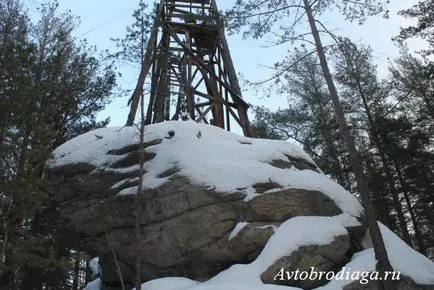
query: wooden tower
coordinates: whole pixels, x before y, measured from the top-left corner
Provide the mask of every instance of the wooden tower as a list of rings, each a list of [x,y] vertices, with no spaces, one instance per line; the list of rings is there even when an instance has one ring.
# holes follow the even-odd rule
[[[146,76],[150,74],[150,96],[145,123],[150,124],[170,120],[189,119],[214,125],[230,131],[234,121],[241,127],[245,136],[251,136],[251,130],[247,114],[248,104],[242,99],[241,92],[236,74],[225,37],[223,20],[218,12],[215,0],[162,0],[156,9],[157,13],[146,51],[137,86],[130,100],[131,104],[127,125],[133,125],[140,98],[142,94]]]

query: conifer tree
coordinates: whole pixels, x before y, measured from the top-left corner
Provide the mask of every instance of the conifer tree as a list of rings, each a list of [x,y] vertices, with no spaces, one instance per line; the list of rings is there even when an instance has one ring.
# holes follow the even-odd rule
[[[254,108],[255,118],[252,128],[262,128],[266,133],[264,137],[282,139],[291,139],[300,143],[307,153],[311,155],[319,167],[346,188],[352,191],[351,178],[348,174],[348,158],[344,153],[342,141],[337,132],[338,128],[329,95],[320,69],[317,64],[319,60],[314,55],[310,55],[306,48],[296,49],[294,53],[274,66],[280,68],[274,77],[274,82],[271,86],[275,88],[274,93],[286,96],[288,100],[288,108],[282,109],[272,112],[264,108]]]
[[[321,68],[334,108],[338,124],[349,154],[351,166],[355,176],[365,212],[365,216],[374,247],[375,256],[377,260],[377,269],[381,272],[392,270],[373,208],[368,185],[359,158],[354,139],[351,135],[328,64],[316,17],[326,10],[335,7],[349,20],[357,20],[361,23],[370,15],[375,15],[384,12],[383,1],[370,0],[358,1],[312,1],[306,0],[300,1],[286,1],[274,0],[270,1],[250,0],[244,1],[236,1],[235,7],[226,14],[232,21],[232,28],[239,29],[245,26],[249,26],[247,33],[256,38],[263,36],[277,26],[280,30],[278,34],[285,41],[293,41],[301,38],[305,40],[305,34],[301,36],[296,36],[295,27],[305,15],[307,18],[313,40],[313,45],[319,58]],[[386,290],[395,288],[393,280],[381,281],[381,286]],[[285,24],[280,23],[278,18],[287,20]]]
[[[381,140],[379,132],[380,128],[377,126],[376,119],[378,114],[384,114],[384,109],[385,102],[388,96],[387,91],[379,82],[377,78],[376,68],[372,63],[371,51],[367,48],[362,47],[358,47],[346,38],[337,38],[339,48],[336,59],[336,80],[342,87],[341,96],[348,99],[351,102],[360,104],[360,111],[364,113],[362,117],[371,144],[375,149],[375,153],[378,154],[381,168],[384,173],[384,179],[388,186],[388,190],[393,202],[393,206],[398,220],[401,236],[410,246],[412,243],[400,200],[399,193],[395,185],[394,171],[391,167],[391,163],[385,151],[386,144]],[[380,216],[389,215],[391,212],[386,212],[382,215],[380,211]]]
[[[37,23],[31,22],[20,0],[0,0],[0,29],[3,33],[0,42],[0,111],[6,114],[1,114],[0,189],[2,227],[0,233],[2,266],[0,274],[0,287],[6,289],[41,289],[48,287],[63,289],[69,284],[68,269],[75,243],[65,243],[76,239],[61,239],[74,236],[59,217],[50,189],[50,184],[42,178],[45,163],[53,149],[69,139],[94,128],[105,126],[109,120],[97,121],[96,114],[105,107],[115,83],[115,76],[109,65],[105,67],[94,55],[95,51],[87,46],[85,42],[78,43],[71,34],[76,25],[75,18],[68,14],[59,12],[57,3],[43,4],[40,9],[40,18]]]
[[[434,1],[430,0],[421,0],[410,8],[400,11],[399,14],[407,18],[415,18],[417,21],[416,25],[412,25],[407,27],[402,28],[399,35],[397,39],[401,41],[411,38],[420,37],[426,40],[430,46],[430,48],[421,52],[426,55],[434,54]]]

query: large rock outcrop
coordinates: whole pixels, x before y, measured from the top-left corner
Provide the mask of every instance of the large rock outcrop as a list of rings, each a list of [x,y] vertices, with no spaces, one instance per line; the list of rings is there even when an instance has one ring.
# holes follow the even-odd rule
[[[140,210],[141,225],[142,279],[146,281],[162,277],[179,276],[201,281],[209,279],[232,265],[256,262],[264,252],[276,229],[288,220],[303,217],[323,217],[336,225],[323,235],[328,239],[314,237],[314,223],[307,223],[305,237],[289,250],[263,263],[257,276],[264,283],[282,284],[309,288],[322,285],[328,281],[275,281],[273,273],[281,267],[292,269],[314,267],[326,271],[337,271],[350,260],[353,253],[362,249],[361,240],[366,230],[361,223],[361,208],[356,199],[324,175],[301,149],[287,142],[245,138],[215,127],[189,122],[168,122],[147,126],[144,146],[144,189],[139,207],[137,196],[140,153],[140,144],[137,130],[131,127],[98,129],[80,136],[56,149],[46,168],[46,175],[59,183],[55,195],[61,211],[75,229],[87,238],[94,254],[100,256],[101,278],[104,289],[120,289],[116,262],[120,268],[126,284],[132,287],[134,279],[134,261],[137,254],[135,232],[136,212]],[[113,259],[112,249],[116,254],[117,261]]]

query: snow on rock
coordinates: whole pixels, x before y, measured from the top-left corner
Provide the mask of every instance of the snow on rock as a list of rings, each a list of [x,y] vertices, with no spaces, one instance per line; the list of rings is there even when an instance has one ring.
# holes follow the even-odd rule
[[[187,278],[177,277],[167,277],[169,278],[165,278],[157,279],[147,282],[142,285],[142,290],[174,290],[192,287],[197,286],[195,285],[201,284],[200,283]]]
[[[254,263],[259,263],[259,268],[262,272],[265,270],[281,257],[286,256],[301,246],[316,245],[325,245],[331,243],[336,236],[345,235],[347,231],[344,225],[334,217],[304,217],[300,216],[288,220],[279,226],[274,235],[269,240],[262,252],[255,261]],[[297,235],[292,234],[297,232]]]
[[[98,277],[100,273],[99,258],[100,257],[96,257],[90,260],[88,265],[91,271],[91,279],[94,279],[90,282],[89,282],[83,290],[100,290],[102,286],[102,283],[100,278]]]
[[[238,278],[242,278],[247,281],[255,281],[259,284],[262,284],[260,277],[263,272],[267,270],[270,266],[280,258],[289,255],[301,246],[316,245],[325,245],[331,243],[336,236],[345,235],[347,231],[340,218],[332,217],[319,217],[301,216],[292,218],[281,224],[270,238],[259,256],[252,263],[245,265],[240,264],[232,266],[227,270],[220,273],[208,281],[209,283],[237,281]]]
[[[84,290],[100,290],[102,289],[102,285],[101,280],[102,279],[98,278],[88,283],[85,288],[82,289]]]
[[[270,239],[260,255],[251,264],[236,264],[207,281],[200,283],[189,279],[172,277],[153,280],[143,284],[141,289],[148,290],[233,290],[240,290],[247,289],[251,290],[282,289],[293,290],[301,288],[263,284],[260,278],[261,273],[276,260],[290,253],[299,247],[314,244],[327,244],[335,237],[346,232],[345,227],[348,223],[349,219],[343,215],[334,217],[299,217],[290,219],[277,228],[276,232]],[[401,275],[409,277],[418,284],[429,285],[434,285],[434,263],[424,256],[415,251],[404,242],[385,226],[379,223],[391,263],[395,271],[400,271]],[[351,279],[351,273],[371,272],[375,270],[375,259],[372,247],[371,248],[354,254],[350,262],[344,266],[343,271],[347,271],[349,279],[334,279],[324,286],[314,289],[319,290],[339,290],[356,281]]]
[[[239,222],[232,231],[229,235],[228,239],[231,240],[236,237],[241,230],[249,224],[248,222]]]
[[[293,167],[288,169],[270,165],[275,160],[287,160],[288,156],[301,159],[316,167],[311,159],[300,147],[283,141],[248,138],[229,132],[217,127],[198,123],[191,121],[171,121],[146,126],[145,142],[161,139],[161,144],[146,148],[147,152],[156,154],[155,158],[146,162],[146,168],[148,172],[144,175],[146,188],[155,188],[165,183],[168,178],[161,178],[161,174],[171,167],[175,166],[180,169],[179,174],[187,176],[197,184],[211,187],[220,192],[235,192],[243,189],[246,194],[245,200],[249,200],[257,196],[253,184],[272,182],[286,188],[297,188],[320,191],[335,201],[342,211],[354,216],[360,216],[362,209],[356,198],[350,194],[339,185],[317,170],[298,170]],[[47,168],[54,168],[74,164],[89,164],[100,170],[113,171],[121,173],[130,172],[138,169],[138,165],[125,168],[110,168],[106,166],[126,157],[122,155],[106,154],[111,150],[139,143],[139,133],[136,127],[122,127],[120,128],[104,128],[91,131],[75,138],[57,148],[53,153],[53,158],[47,162]],[[137,191],[133,186],[122,190],[119,195],[133,194]]]
[[[97,167],[120,158],[116,156],[104,154],[114,148],[120,148],[128,145],[137,143],[138,139],[138,132],[136,127],[108,127],[94,130],[78,136],[58,147],[53,153],[53,158],[47,162],[48,167],[60,166],[69,164],[82,163],[88,163]]]
[[[93,277],[98,275],[100,272],[99,262],[99,258],[97,256],[89,261],[89,267],[91,271],[91,274]]]

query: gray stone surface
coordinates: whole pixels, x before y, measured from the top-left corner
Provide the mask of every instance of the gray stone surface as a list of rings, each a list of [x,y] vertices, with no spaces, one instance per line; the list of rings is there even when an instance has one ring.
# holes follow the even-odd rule
[[[250,207],[254,214],[264,221],[284,221],[291,217],[300,216],[333,216],[342,213],[333,200],[318,191],[313,191],[297,189],[282,189],[282,190],[275,192],[262,195],[255,198],[250,202]]]

